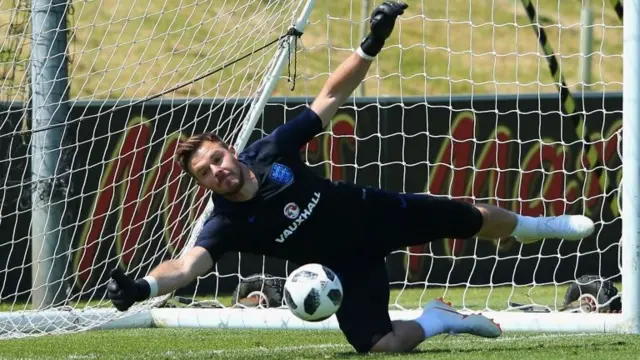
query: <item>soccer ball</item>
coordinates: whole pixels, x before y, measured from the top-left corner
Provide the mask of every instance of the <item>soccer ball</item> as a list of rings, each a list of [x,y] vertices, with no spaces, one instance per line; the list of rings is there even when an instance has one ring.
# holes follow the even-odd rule
[[[305,321],[314,322],[325,320],[334,314],[339,308],[341,304],[343,296],[343,291],[341,283],[337,275],[330,269],[319,264],[306,264],[293,271],[288,277],[284,286],[284,298],[286,304],[295,316]]]

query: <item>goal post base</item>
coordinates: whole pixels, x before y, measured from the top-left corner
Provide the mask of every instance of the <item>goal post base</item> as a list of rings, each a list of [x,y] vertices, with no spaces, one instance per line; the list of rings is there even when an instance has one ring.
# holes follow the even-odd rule
[[[0,312],[0,336],[20,337],[45,333],[51,334],[95,330],[150,328],[232,329],[335,330],[340,329],[335,315],[321,322],[306,322],[297,318],[286,308],[271,309],[241,308],[215,309],[189,308],[151,308],[123,315],[114,309],[69,310],[51,310],[39,312]],[[505,332],[577,333],[633,333],[633,322],[620,314],[582,313],[547,313],[485,312],[482,314],[495,320]],[[418,317],[422,310],[390,310],[390,319],[395,320],[410,320]]]
[[[281,329],[318,330],[322,329],[333,330],[339,329],[338,322],[335,316],[321,322],[306,322],[297,318],[287,309],[160,309],[151,309],[151,315],[155,325],[159,327],[208,328],[261,329]],[[620,314],[586,313],[541,313],[487,312],[483,314],[495,320],[504,331],[515,332],[554,332],[577,333],[628,333],[632,332],[633,327],[631,322]],[[411,320],[421,315],[422,310],[390,310],[390,316],[392,320]]]

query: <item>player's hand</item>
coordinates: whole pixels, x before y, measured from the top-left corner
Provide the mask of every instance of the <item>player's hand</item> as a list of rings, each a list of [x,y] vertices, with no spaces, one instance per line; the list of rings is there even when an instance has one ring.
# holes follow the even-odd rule
[[[392,33],[395,23],[397,17],[403,14],[405,9],[409,6],[403,2],[386,1],[373,10],[370,20],[370,31],[372,36],[377,39],[383,41],[387,39]]]
[[[386,40],[392,33],[395,23],[397,17],[403,14],[408,5],[403,2],[387,1],[376,7],[372,13],[370,20],[370,32],[366,38],[360,43],[360,49],[367,55],[374,57],[380,52]]]
[[[120,268],[116,268],[111,271],[111,278],[107,286],[107,293],[113,304],[119,311],[125,311],[131,307],[136,302],[136,298],[138,297],[136,285]]]

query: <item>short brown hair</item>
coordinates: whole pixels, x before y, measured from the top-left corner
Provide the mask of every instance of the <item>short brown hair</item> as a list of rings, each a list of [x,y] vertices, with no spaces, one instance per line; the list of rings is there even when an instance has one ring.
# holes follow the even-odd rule
[[[206,141],[217,143],[221,143],[223,147],[228,148],[227,144],[217,135],[213,133],[203,133],[201,134],[193,135],[185,141],[179,143],[175,155],[175,160],[186,173],[192,176],[195,176],[189,170],[189,162],[192,156],[202,145]]]

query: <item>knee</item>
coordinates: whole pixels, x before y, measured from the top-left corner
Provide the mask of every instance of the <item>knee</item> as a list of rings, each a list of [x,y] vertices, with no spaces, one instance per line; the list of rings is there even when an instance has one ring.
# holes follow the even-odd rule
[[[473,205],[478,215],[476,216],[480,223],[479,230],[477,231],[480,231],[487,227],[487,224],[491,224],[491,218],[492,218],[490,209],[485,206],[486,205],[480,204],[475,204]]]
[[[412,351],[415,347],[414,344],[410,344],[402,339],[398,337],[394,336],[390,336],[384,338],[377,342],[370,348],[369,352],[399,353],[403,353]]]
[[[365,344],[367,345],[359,344],[353,344],[354,343],[351,344],[356,352],[360,354],[365,354],[370,353],[373,347],[372,344]]]
[[[351,339],[347,338],[348,341],[355,351],[360,354],[366,354],[372,352],[373,348],[374,348],[376,343],[372,341],[370,340],[372,339]]]
[[[424,334],[422,329],[418,323],[414,321],[393,321],[393,330],[385,335],[377,339],[371,351],[376,352],[398,353],[411,352],[424,338]]]
[[[375,352],[398,352],[400,344],[399,342],[394,342],[392,337],[385,335],[380,335],[376,336],[373,336],[373,338],[364,338],[366,337],[347,339],[356,352],[360,354],[365,354]],[[391,332],[388,334],[392,334]]]
[[[458,238],[473,238],[477,236],[483,232],[486,228],[490,226],[493,217],[490,209],[486,207],[481,204],[470,204],[471,211],[469,211],[467,215],[461,223],[461,232],[464,231],[465,232],[464,236]]]
[[[385,341],[384,344],[378,344],[377,342],[371,350],[371,352],[397,353],[403,353],[412,351],[413,347],[409,348],[405,342],[397,341]]]

